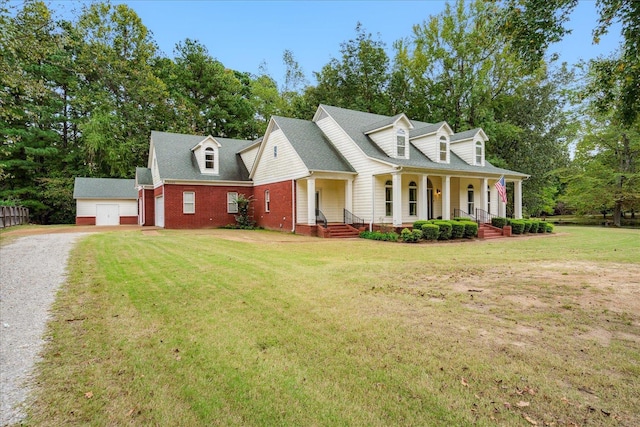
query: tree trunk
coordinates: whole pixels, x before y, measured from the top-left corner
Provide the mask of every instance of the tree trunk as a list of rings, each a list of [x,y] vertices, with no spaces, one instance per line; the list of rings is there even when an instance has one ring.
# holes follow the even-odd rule
[[[621,227],[622,206],[622,202],[620,201],[616,201],[614,206],[613,221],[615,227]]]

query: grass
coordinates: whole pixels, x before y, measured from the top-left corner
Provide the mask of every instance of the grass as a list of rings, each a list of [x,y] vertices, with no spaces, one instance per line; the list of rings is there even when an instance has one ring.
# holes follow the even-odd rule
[[[558,227],[555,235],[513,238],[506,240],[409,245],[361,240],[342,241],[315,239],[261,231],[163,231],[155,235],[133,232],[94,234],[81,241],[72,254],[68,283],[59,293],[48,332],[50,338],[38,370],[38,387],[27,423],[33,425],[87,424],[92,425],[461,425],[640,425],[640,231]]]

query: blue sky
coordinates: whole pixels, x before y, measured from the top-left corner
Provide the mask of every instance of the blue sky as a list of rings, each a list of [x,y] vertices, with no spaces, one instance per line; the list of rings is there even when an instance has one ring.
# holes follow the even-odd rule
[[[257,74],[261,63],[265,62],[269,72],[280,84],[284,79],[283,51],[287,49],[292,51],[310,83],[315,83],[312,71],[319,71],[331,58],[340,56],[340,44],[354,37],[357,22],[361,22],[367,31],[385,42],[391,58],[393,41],[412,35],[412,25],[419,24],[442,11],[446,2],[437,0],[389,1],[236,1],[114,0],[118,3],[125,3],[135,10],[152,33],[161,50],[172,57],[175,44],[187,38],[198,40],[208,48],[210,54],[229,68]],[[550,50],[560,54],[561,60],[573,65],[580,60],[611,53],[617,48],[621,40],[619,25],[613,26],[607,36],[603,37],[599,45],[592,45],[591,32],[597,23],[597,12],[594,0],[581,0],[571,16],[570,26],[574,32]],[[50,2],[55,11],[65,14],[79,5],[78,1],[57,1]]]

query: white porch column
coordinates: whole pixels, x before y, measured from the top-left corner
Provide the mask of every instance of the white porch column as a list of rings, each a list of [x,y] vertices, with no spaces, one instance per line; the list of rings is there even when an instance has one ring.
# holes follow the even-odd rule
[[[353,213],[353,179],[349,179],[346,181],[345,188],[345,209]]]
[[[517,179],[514,183],[514,215],[515,219],[522,219],[522,181]]]
[[[402,190],[401,181],[402,175],[398,173],[394,173],[392,176],[392,192],[393,196],[392,200],[393,210],[393,226],[402,226]]]
[[[419,210],[418,212],[420,220],[428,220],[428,193],[427,189],[428,183],[428,175],[422,175],[420,184],[419,205]]]
[[[486,212],[488,212],[488,204],[489,202],[487,198],[487,194],[488,180],[487,178],[483,178],[481,181],[480,202],[480,208]],[[475,213],[470,213],[473,214]]]
[[[315,178],[307,178],[307,204],[308,214],[307,225],[316,225],[316,221],[315,210],[316,209],[315,202],[315,192],[316,194],[315,185]]]
[[[450,176],[444,176],[442,179],[442,220],[450,220],[450,205],[451,207],[450,198]]]

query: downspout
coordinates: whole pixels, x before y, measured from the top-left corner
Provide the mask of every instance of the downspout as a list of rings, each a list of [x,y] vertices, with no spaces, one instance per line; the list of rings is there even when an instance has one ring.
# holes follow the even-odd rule
[[[292,185],[291,189],[292,201],[292,228],[291,233],[295,233],[297,217],[296,219],[296,206],[295,193],[295,189],[296,183],[294,179],[291,180]]]

